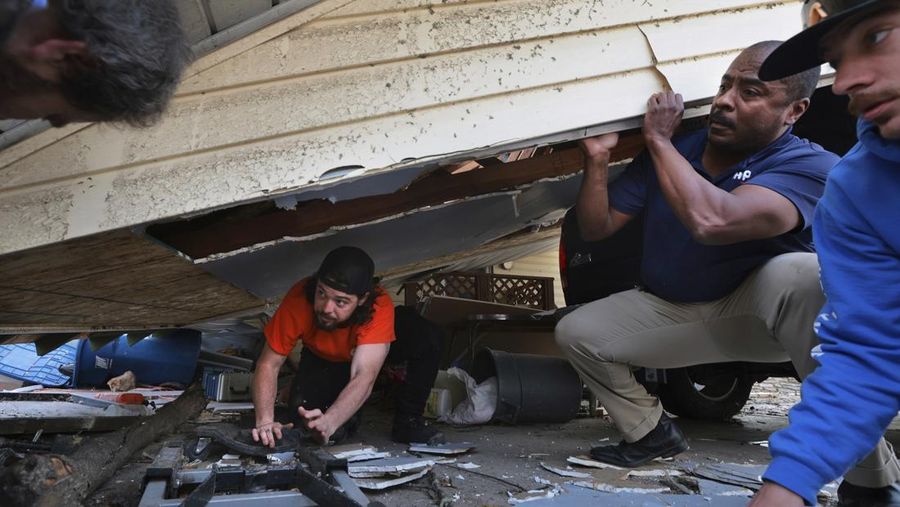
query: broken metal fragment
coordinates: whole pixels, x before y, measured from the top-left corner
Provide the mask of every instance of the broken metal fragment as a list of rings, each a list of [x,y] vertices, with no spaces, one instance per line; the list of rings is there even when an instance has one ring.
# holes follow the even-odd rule
[[[399,458],[386,458],[348,464],[348,472],[352,478],[360,475],[369,473],[392,474],[400,474],[412,472],[417,472],[424,469],[429,468],[435,464],[434,460],[418,458]]]
[[[576,456],[567,458],[567,462],[569,463],[587,467],[604,469],[625,470],[624,468],[619,467],[594,460],[586,456]]]
[[[420,444],[411,444],[408,450],[411,452],[417,452],[431,454],[449,455],[462,454],[474,449],[474,444],[468,442],[456,443],[450,442],[436,445]]]
[[[557,474],[561,476],[575,478],[588,478],[592,477],[590,474],[569,469],[564,469],[551,466],[541,462],[540,465],[543,469]]]
[[[423,477],[431,470],[429,469],[426,469],[399,477],[379,478],[354,478],[354,481],[360,488],[374,490],[379,490],[414,481]]]

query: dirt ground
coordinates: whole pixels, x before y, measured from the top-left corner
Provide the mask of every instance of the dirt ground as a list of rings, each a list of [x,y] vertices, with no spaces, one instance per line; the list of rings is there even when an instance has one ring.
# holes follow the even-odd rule
[[[417,481],[388,490],[369,494],[369,498],[389,506],[429,505],[482,506],[510,505],[519,498],[552,494],[553,498],[530,502],[528,506],[547,505],[581,505],[600,502],[607,505],[745,505],[749,489],[693,479],[694,493],[672,483],[681,470],[693,467],[720,464],[737,464],[756,475],[769,460],[768,449],[761,444],[770,434],[786,425],[788,409],[799,399],[799,384],[791,379],[771,379],[756,386],[750,400],[741,414],[729,422],[718,423],[678,420],[690,443],[690,450],[667,462],[657,462],[640,469],[644,471],[661,470],[661,477],[626,477],[627,471],[573,467],[592,476],[587,479],[571,479],[546,470],[540,464],[566,469],[568,457],[586,453],[590,447],[603,443],[613,443],[620,438],[611,423],[603,418],[579,418],[564,424],[516,426],[488,425],[473,427],[439,426],[450,441],[474,443],[477,449],[458,458],[456,463],[435,465],[431,474]],[[138,504],[143,471],[156,453],[158,443],[122,470],[90,498],[88,505],[132,507]],[[405,447],[389,441],[390,411],[383,406],[367,406],[362,427],[353,442],[364,442],[397,455],[404,455]],[[573,481],[589,481],[608,491],[603,493],[566,483]],[[896,446],[900,441],[900,426],[896,420],[887,436]],[[479,468],[465,469],[458,465],[473,462]],[[641,489],[658,491],[654,493],[640,493]]]

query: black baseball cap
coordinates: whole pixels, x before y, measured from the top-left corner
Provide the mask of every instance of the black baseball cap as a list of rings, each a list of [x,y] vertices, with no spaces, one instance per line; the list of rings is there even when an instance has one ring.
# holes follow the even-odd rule
[[[792,75],[825,63],[819,50],[819,42],[829,31],[848,18],[872,8],[887,4],[890,0],[819,0],[815,2],[807,0],[806,5],[815,4],[828,15],[821,21],[811,26],[783,43],[771,53],[761,66],[759,72],[760,79],[764,81],[773,81]]]
[[[372,290],[374,282],[374,263],[370,256],[360,248],[349,246],[342,246],[330,251],[323,260],[317,272],[316,277],[318,281],[336,290],[350,294],[361,296]]]

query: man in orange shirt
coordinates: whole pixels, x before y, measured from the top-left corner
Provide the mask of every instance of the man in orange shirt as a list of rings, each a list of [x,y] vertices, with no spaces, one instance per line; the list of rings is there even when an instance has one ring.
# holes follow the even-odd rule
[[[253,382],[253,396],[256,414],[256,426],[252,431],[254,440],[272,448],[282,436],[282,430],[291,426],[274,421],[274,408],[278,372],[297,343],[302,342],[304,349],[291,389],[290,408],[294,423],[304,424],[321,443],[343,438],[353,432],[358,424],[358,411],[371,393],[373,384],[384,363],[408,362],[406,383],[400,392],[392,433],[393,440],[399,442],[442,443],[443,435],[427,425],[422,415],[438,369],[443,339],[443,331],[408,307],[398,307],[396,312],[389,296],[375,282],[373,260],[362,249],[347,246],[334,249],[326,256],[315,275],[300,281],[291,288],[265,329],[266,343],[258,361]]]

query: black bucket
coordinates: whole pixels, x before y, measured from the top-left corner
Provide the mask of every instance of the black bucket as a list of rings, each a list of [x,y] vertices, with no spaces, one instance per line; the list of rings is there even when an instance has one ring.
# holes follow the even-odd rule
[[[567,360],[561,358],[530,354],[512,353],[484,348],[476,356],[473,368],[473,376],[478,383],[496,375],[498,383],[498,396],[496,409],[493,420],[514,424],[538,422],[549,423],[557,423],[569,421],[575,417],[579,408],[582,396],[582,383],[577,373]]]

